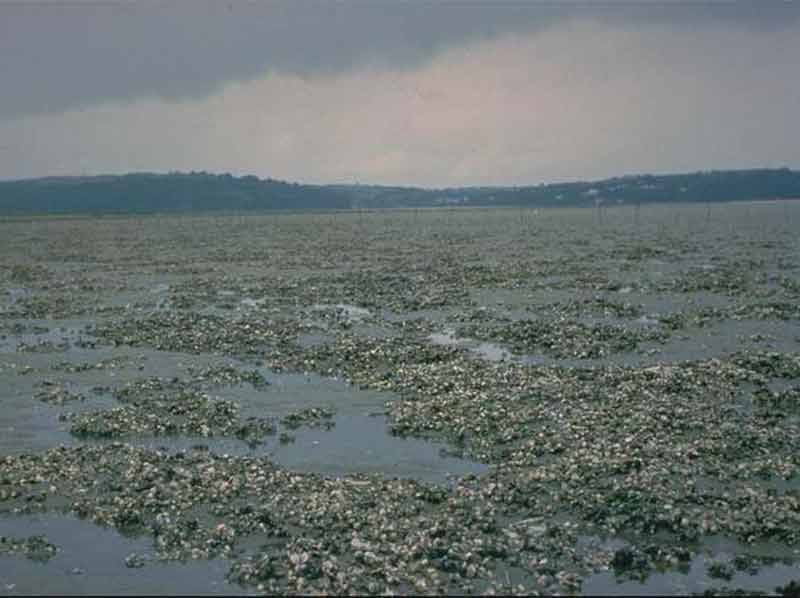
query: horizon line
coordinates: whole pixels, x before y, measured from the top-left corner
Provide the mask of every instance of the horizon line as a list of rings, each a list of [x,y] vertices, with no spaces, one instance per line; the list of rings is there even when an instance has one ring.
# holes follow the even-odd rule
[[[15,183],[62,179],[85,179],[118,178],[129,176],[182,176],[203,175],[219,177],[227,176],[236,179],[255,178],[260,182],[274,182],[293,185],[313,187],[363,187],[394,188],[429,191],[440,191],[462,189],[510,189],[599,182],[630,178],[647,177],[663,177],[704,174],[761,171],[779,171],[800,172],[800,168],[796,169],[786,165],[780,166],[757,166],[749,167],[700,169],[688,171],[650,172],[626,173],[599,178],[559,180],[545,182],[518,184],[478,184],[459,186],[432,186],[405,184],[375,183],[358,181],[317,183],[275,178],[271,176],[262,177],[254,174],[234,174],[230,172],[216,172],[205,170],[193,170],[189,171],[171,170],[165,172],[153,171],[129,171],[122,173],[76,174],[50,175],[7,179],[0,178],[0,183]]]

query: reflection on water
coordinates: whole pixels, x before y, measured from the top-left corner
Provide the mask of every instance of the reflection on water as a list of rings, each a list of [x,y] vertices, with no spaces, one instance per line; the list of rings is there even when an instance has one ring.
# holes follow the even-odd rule
[[[0,595],[54,594],[89,595],[91,594],[124,595],[166,594],[171,595],[235,595],[244,593],[243,588],[226,583],[227,562],[218,559],[183,563],[150,561],[142,568],[128,568],[125,563],[125,558],[133,552],[146,556],[152,554],[152,537],[128,538],[111,529],[103,528],[86,521],[64,516],[47,515],[45,516],[0,517],[0,535],[26,538],[32,535],[43,535],[61,550],[46,562],[33,561],[20,555],[0,557]]]
[[[512,353],[508,350],[499,345],[492,343],[479,341],[468,338],[456,338],[453,329],[448,329],[441,333],[433,333],[427,337],[430,342],[437,345],[457,347],[466,349],[471,353],[480,358],[489,361],[504,361],[514,359]]]
[[[354,473],[378,473],[390,477],[407,477],[435,483],[447,483],[449,477],[488,471],[485,465],[445,454],[444,445],[429,440],[397,437],[390,434],[384,410],[387,400],[395,400],[397,395],[381,391],[360,389],[343,381],[314,374],[282,373],[232,360],[227,361],[245,370],[256,370],[270,382],[267,387],[254,387],[248,383],[211,389],[210,395],[238,403],[242,417],[266,417],[278,420],[290,413],[302,409],[323,407],[335,411],[332,429],[302,427],[293,431],[278,425],[278,434],[265,437],[263,443],[252,448],[238,438],[124,437],[115,439],[150,448],[188,449],[200,444],[217,453],[268,457],[278,464],[293,470],[336,476]],[[76,445],[86,442],[70,435],[70,420],[60,418],[61,414],[110,409],[118,405],[109,390],[98,394],[92,387],[103,373],[91,371],[71,377],[76,380],[85,378],[86,382],[66,381],[62,384],[85,399],[58,406],[45,404],[35,399],[34,379],[13,375],[7,378],[10,385],[0,392],[5,409],[0,416],[0,448],[5,454],[47,449],[59,445]],[[138,354],[147,360],[132,362],[156,366],[159,374],[176,373],[174,368],[187,369],[194,358],[153,351]],[[93,440],[89,443],[103,443],[111,441]],[[281,443],[281,432],[288,434]]]
[[[350,304],[339,303],[334,305],[324,304],[316,304],[311,308],[316,311],[333,310],[343,315],[346,318],[352,321],[359,321],[369,317],[371,314],[370,310]]]
[[[690,561],[688,574],[675,571],[653,573],[644,581],[618,581],[613,572],[609,571],[594,574],[585,579],[581,588],[582,594],[595,596],[628,595],[657,596],[666,595],[686,595],[703,592],[712,588],[734,588],[749,591],[759,591],[772,590],[791,581],[800,579],[800,567],[793,565],[778,564],[761,567],[755,575],[745,571],[735,571],[729,580],[715,579],[710,576],[707,568],[710,563],[724,560],[717,556],[711,559],[703,555],[697,555]]]
[[[281,441],[281,435],[269,436],[259,446],[249,446],[240,440],[175,437],[134,438],[130,443],[141,448],[175,451],[203,448],[219,454],[256,457],[266,457],[284,468],[302,473],[316,473],[333,477],[364,473],[380,474],[388,478],[410,478],[427,483],[446,484],[454,477],[487,472],[488,466],[472,461],[451,456],[445,453],[443,444],[421,439],[396,437],[388,433],[385,416],[356,415],[352,416],[335,416],[332,420],[335,425],[331,429],[320,428],[280,429],[290,435],[290,439]]]
[[[613,571],[603,571],[587,577],[583,582],[581,590],[584,595],[686,595],[703,592],[713,588],[718,590],[723,588],[740,589],[746,591],[770,591],[791,581],[800,579],[800,566],[796,561],[800,555],[783,544],[764,542],[746,546],[732,538],[724,536],[705,536],[699,551],[681,570],[671,570],[653,573],[642,581],[620,577]],[[756,558],[765,557],[781,561],[751,569],[742,567],[737,569],[733,561],[737,555],[748,555]],[[614,551],[629,545],[624,540],[612,539],[598,543],[606,550]],[[731,579],[710,576],[709,566],[722,563]],[[582,542],[597,543],[596,539],[584,537]]]
[[[277,373],[263,367],[257,370],[271,383],[266,389],[255,390],[247,384],[218,392],[221,397],[234,400],[240,405],[242,416],[273,416],[277,418],[299,409],[324,407],[335,411],[334,427],[329,430],[322,428],[302,428],[290,431],[293,441],[281,444],[279,435],[265,438],[265,443],[255,449],[255,454],[267,455],[280,465],[299,471],[335,475],[354,473],[380,473],[387,476],[408,477],[431,482],[444,483],[449,475],[462,475],[487,471],[486,465],[441,454],[444,445],[423,439],[395,437],[389,433],[386,418],[383,414],[386,402],[398,398],[391,392],[359,389],[343,381],[313,374]],[[225,450],[253,454],[243,442],[225,442]],[[208,445],[215,451],[223,450],[216,442]]]
[[[170,289],[170,285],[167,283],[160,283],[153,286],[150,290],[151,293],[156,294],[162,294],[168,292]]]
[[[30,328],[18,333],[0,334],[0,353],[12,353],[22,350],[34,351],[38,350],[59,351],[67,351],[72,345],[95,341],[81,327],[69,326],[50,327],[44,326],[39,329]]]
[[[477,474],[488,471],[488,467],[479,463],[442,454],[443,445],[429,441],[411,438],[398,438],[387,433],[387,422],[384,416],[360,416],[334,417],[335,427],[328,431],[317,429],[300,429],[295,432],[295,441],[290,445],[276,445],[270,454],[277,463],[292,470],[330,475],[343,475],[353,473],[380,473],[390,477],[407,477],[428,482],[445,483],[449,476],[461,476],[471,473]]]

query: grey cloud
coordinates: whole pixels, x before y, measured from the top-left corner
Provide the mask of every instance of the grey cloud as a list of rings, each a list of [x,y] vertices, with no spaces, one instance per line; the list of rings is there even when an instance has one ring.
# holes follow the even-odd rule
[[[365,182],[443,186],[474,184],[521,184],[632,173],[763,166],[798,166],[800,159],[796,115],[800,100],[800,80],[793,76],[800,51],[800,25],[774,28],[769,35],[757,27],[709,26],[703,29],[682,28],[667,24],[646,29],[584,19],[561,23],[531,35],[516,35],[448,48],[417,67],[404,69],[359,68],[313,77],[280,72],[229,85],[205,97],[178,101],[150,98],[125,103],[109,102],[77,111],[0,121],[0,177],[137,171],[204,170],[275,177],[310,182]]]
[[[60,112],[105,101],[124,101],[153,96],[177,100],[207,96],[227,82],[250,80],[270,71],[308,76],[340,72],[366,64],[399,70],[416,67],[450,47],[505,35],[543,30],[570,18],[592,19],[627,26],[666,24],[680,29],[713,26],[737,27],[769,33],[800,19],[797,4],[779,2],[742,2],[698,4],[642,2],[634,4],[485,2],[312,2],[296,0],[266,3],[174,2],[164,3],[56,4],[25,3],[0,5],[0,121],[31,114]]]

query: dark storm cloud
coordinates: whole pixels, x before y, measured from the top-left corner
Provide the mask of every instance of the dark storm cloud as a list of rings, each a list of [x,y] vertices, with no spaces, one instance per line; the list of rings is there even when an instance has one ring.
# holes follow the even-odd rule
[[[269,72],[297,74],[304,76],[343,72],[363,65],[396,70],[415,68],[447,48],[510,34],[541,31],[574,17],[592,19],[623,27],[667,24],[678,29],[717,26],[772,32],[798,20],[800,12],[794,3],[766,2],[693,4],[644,2],[635,4],[490,2],[485,3],[425,2],[202,2],[75,4],[24,3],[0,5],[0,120],[41,113],[55,113],[107,101],[126,101],[153,96],[177,100],[207,96],[227,82],[250,80]]]

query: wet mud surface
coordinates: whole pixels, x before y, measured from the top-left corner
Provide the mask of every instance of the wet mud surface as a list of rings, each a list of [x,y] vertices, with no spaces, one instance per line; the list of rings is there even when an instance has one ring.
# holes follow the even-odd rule
[[[7,220],[0,223],[0,593],[363,593],[722,594],[732,592],[790,594],[800,578],[800,239],[800,205],[789,202],[713,206],[609,207],[600,219],[594,210],[429,210],[349,213]]]

